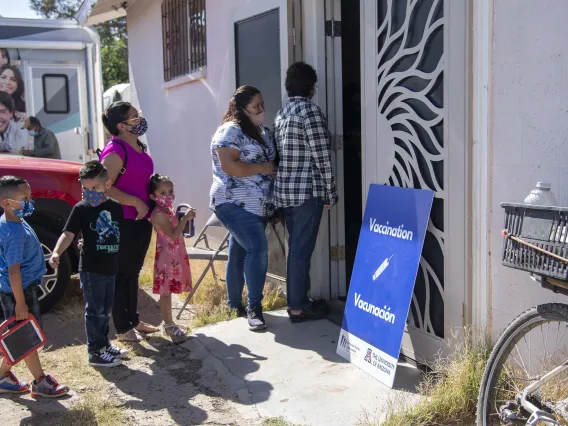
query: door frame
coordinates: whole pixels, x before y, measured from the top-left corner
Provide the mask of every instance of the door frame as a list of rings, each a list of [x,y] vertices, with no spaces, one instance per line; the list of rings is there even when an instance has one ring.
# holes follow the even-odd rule
[[[470,29],[470,10],[467,0],[444,0],[445,27],[444,32],[444,58],[446,65],[444,71],[444,138],[447,155],[445,160],[444,183],[446,202],[444,218],[444,320],[444,340],[410,326],[406,326],[401,351],[404,356],[430,365],[439,353],[449,353],[448,343],[454,330],[462,330],[466,322],[469,301],[471,268],[469,247],[471,238],[469,218],[470,198],[470,154],[469,150],[470,130],[470,97],[468,68],[470,61],[470,31],[463,28]],[[361,63],[362,129],[362,158],[375,157],[372,142],[378,140],[376,114],[376,91],[370,89],[376,86],[376,32],[377,0],[361,0]],[[366,171],[376,165],[363,161],[362,167],[363,179],[363,210],[367,199],[369,184],[373,183]]]
[[[344,136],[343,125],[343,89],[342,66],[342,37],[333,37],[326,35],[325,39],[326,61],[326,100],[328,123],[332,141],[332,162],[334,166],[334,172],[339,199],[338,203],[329,213],[330,228],[329,239],[330,253],[334,252],[333,248],[345,247],[345,214],[344,159],[343,140]],[[330,255],[330,285],[329,296],[331,300],[347,296],[346,263],[345,256],[338,255],[335,259]],[[325,21],[341,21],[341,0],[325,0]]]

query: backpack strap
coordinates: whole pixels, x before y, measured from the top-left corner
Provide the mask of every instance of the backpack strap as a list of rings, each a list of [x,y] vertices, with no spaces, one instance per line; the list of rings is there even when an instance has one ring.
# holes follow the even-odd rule
[[[123,151],[124,157],[123,163],[122,167],[117,176],[113,184],[114,186],[118,182],[121,176],[126,173],[126,168],[128,160],[128,155],[127,150],[123,143],[118,141],[119,140],[112,140],[111,143],[115,143],[121,147]],[[96,152],[100,161],[102,152],[99,148],[98,150],[97,148]]]

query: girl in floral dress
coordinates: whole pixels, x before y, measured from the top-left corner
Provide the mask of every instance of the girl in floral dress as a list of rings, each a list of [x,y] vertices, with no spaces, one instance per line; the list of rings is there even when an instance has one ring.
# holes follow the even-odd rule
[[[191,291],[192,283],[190,267],[182,232],[189,220],[195,218],[195,209],[188,209],[182,219],[178,221],[177,217],[173,209],[173,203],[175,198],[173,181],[165,175],[156,174],[151,177],[150,184],[150,198],[155,204],[150,220],[157,233],[154,269],[154,278],[153,293],[160,295],[160,307],[163,323],[164,332],[174,339],[185,336],[186,332],[176,325],[173,321],[171,305],[171,294],[179,294]]]

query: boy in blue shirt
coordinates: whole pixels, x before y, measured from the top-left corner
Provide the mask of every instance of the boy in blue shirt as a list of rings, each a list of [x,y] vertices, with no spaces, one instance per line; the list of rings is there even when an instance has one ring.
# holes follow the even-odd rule
[[[42,325],[39,301],[37,295],[37,286],[40,282],[46,270],[44,257],[39,240],[31,227],[23,218],[32,214],[34,209],[30,186],[24,179],[13,176],[1,176],[0,181],[0,207],[4,210],[4,214],[0,217],[0,302],[5,319],[15,316],[18,321],[26,320],[30,314],[34,315],[39,324]],[[33,351],[24,361],[34,378],[31,388],[33,397],[57,398],[66,394],[69,390],[67,386],[61,385],[52,377],[44,373],[37,351]],[[29,383],[19,381],[11,371],[11,368],[4,359],[0,367],[0,393],[26,393],[30,387]]]

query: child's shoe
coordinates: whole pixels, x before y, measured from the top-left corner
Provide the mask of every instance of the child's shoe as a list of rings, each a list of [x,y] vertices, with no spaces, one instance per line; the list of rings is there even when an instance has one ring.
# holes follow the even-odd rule
[[[122,359],[128,355],[128,351],[124,349],[119,348],[112,344],[110,344],[105,350],[107,353],[113,356],[118,359]]]
[[[10,371],[6,373],[4,378],[0,379],[0,393],[20,394],[25,393],[29,391],[30,387],[29,383],[25,382],[20,382],[13,373]]]
[[[89,354],[89,365],[95,367],[114,367],[118,366],[122,364],[121,360],[117,358],[108,352],[104,348],[98,353]]]
[[[31,396],[35,398],[39,397],[50,398],[58,398],[68,393],[70,389],[64,385],[60,385],[52,376],[48,375],[41,378],[39,382],[35,380],[32,383],[32,389]]]

